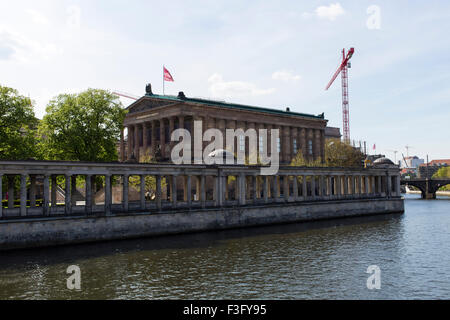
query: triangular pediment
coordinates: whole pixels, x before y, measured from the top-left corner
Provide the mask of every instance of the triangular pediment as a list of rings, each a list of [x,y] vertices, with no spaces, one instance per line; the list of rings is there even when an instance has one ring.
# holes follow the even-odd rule
[[[157,107],[170,106],[178,103],[176,103],[157,99],[142,99],[140,100],[139,100],[133,104],[128,108],[129,112],[130,113],[134,113],[141,112],[152,109]]]

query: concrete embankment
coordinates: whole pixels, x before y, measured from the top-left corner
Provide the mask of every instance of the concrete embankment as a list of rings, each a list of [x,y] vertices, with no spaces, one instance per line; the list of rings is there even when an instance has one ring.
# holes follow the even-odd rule
[[[6,250],[37,247],[113,240],[195,232],[217,230],[309,221],[381,214],[404,212],[404,202],[401,197],[374,199],[344,200],[262,205],[231,208],[221,208],[190,211],[166,212],[158,214],[133,214],[98,217],[58,217],[6,220],[0,222],[0,250]]]

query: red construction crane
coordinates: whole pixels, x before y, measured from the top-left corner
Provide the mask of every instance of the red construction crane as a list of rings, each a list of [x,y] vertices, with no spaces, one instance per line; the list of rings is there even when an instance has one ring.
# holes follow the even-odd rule
[[[345,142],[350,143],[350,135],[349,106],[348,83],[348,70],[351,66],[350,62],[349,62],[352,57],[354,53],[354,48],[350,48],[346,56],[345,48],[342,52],[343,56],[343,59],[341,64],[336,72],[328,84],[325,90],[328,90],[334,82],[340,73],[342,77],[342,89],[343,111],[343,134]]]

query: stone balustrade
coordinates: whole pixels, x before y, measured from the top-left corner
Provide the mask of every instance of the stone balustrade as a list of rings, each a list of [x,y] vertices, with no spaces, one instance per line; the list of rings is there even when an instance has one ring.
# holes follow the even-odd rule
[[[145,214],[162,213],[177,210],[198,210],[204,208],[247,206],[262,206],[274,203],[285,203],[386,198],[400,197],[400,178],[398,168],[375,168],[365,169],[281,167],[277,175],[271,176],[261,176],[259,166],[223,166],[147,164],[58,162],[24,161],[0,161],[0,191],[0,195],[3,205],[0,206],[0,219],[11,219],[53,216],[105,216],[127,214]],[[139,195],[137,199],[130,199],[130,188]]]

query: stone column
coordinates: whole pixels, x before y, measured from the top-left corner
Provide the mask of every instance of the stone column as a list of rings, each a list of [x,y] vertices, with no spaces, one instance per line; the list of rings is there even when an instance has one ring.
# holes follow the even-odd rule
[[[311,196],[314,201],[316,198],[316,183],[315,178],[316,178],[314,174],[312,177],[311,175]]]
[[[51,205],[52,209],[55,208],[56,208],[57,204],[57,196],[56,198],[57,192],[57,176],[55,175],[51,175]]]
[[[253,199],[253,203],[255,204],[257,203],[258,195],[258,180],[256,175],[255,175],[253,176],[252,177],[253,193],[252,192]]]
[[[321,130],[320,131],[320,154],[322,162],[323,163],[325,163],[325,130],[323,129]]]
[[[171,186],[171,196],[172,204],[173,208],[177,208],[178,204],[177,203],[177,175],[172,175]]]
[[[270,202],[268,201],[269,185],[269,177],[267,176],[263,176],[263,192],[264,202],[266,203]]]
[[[36,176],[34,175],[30,175],[30,206],[31,208],[35,208],[36,206]],[[0,178],[0,182],[1,184],[1,180]],[[1,198],[0,199],[1,202]],[[0,196],[1,197],[1,194]]]
[[[3,176],[0,172],[0,220],[3,216],[3,196],[2,191],[3,193],[2,188]]]
[[[272,125],[268,124],[264,126],[267,130],[267,149],[266,153],[269,158],[271,155],[272,145],[271,136]]]
[[[200,187],[201,191],[201,204],[202,208],[205,208],[206,206],[206,177],[205,175],[201,175]]]
[[[274,175],[275,185],[275,198],[277,199],[281,198],[281,180],[280,182],[281,176],[279,175],[275,176]]]
[[[163,210],[162,209],[162,194],[161,179],[161,175],[156,175],[156,202],[158,210],[159,211]]]
[[[304,175],[302,177],[303,182],[302,180],[302,188],[303,200],[306,200],[308,198],[307,187],[307,177],[308,176]]]
[[[371,184],[371,194],[374,195],[376,194],[375,177],[375,176],[370,176]]]
[[[336,194],[339,199],[342,195],[341,185],[342,181],[341,182],[342,178],[340,175],[337,175],[336,178]]]
[[[141,210],[146,210],[146,206],[145,189],[145,175],[140,175],[140,202]]]
[[[146,156],[147,156],[148,146],[148,124],[149,126],[148,122],[145,122],[143,125],[143,134],[142,132],[143,138],[143,155]]]
[[[214,191],[214,196],[215,206],[217,206],[221,207],[223,204],[223,180],[219,173],[218,175],[214,177],[214,186],[215,184]]]
[[[291,133],[291,128],[288,126],[284,126],[283,129],[283,136],[284,140],[282,146],[283,144],[283,159],[286,163],[290,162],[292,158],[291,155],[292,144]]]
[[[355,177],[354,175],[351,175],[350,178],[351,179],[350,184],[350,188],[352,197],[355,197],[356,190]]]
[[[382,177],[378,175],[377,178],[377,192],[380,196],[382,192]]]
[[[49,177],[50,179],[49,175],[44,175],[44,181],[43,200],[43,215],[48,217],[49,213]]]
[[[239,205],[245,205],[246,203],[246,178],[245,174],[241,173],[238,177],[239,193]]]
[[[175,142],[171,140],[170,138],[172,134],[175,129],[175,117],[171,116],[173,117],[169,117],[169,137],[170,141],[169,142],[170,149],[169,154],[171,153],[172,149],[175,145]]]
[[[27,187],[26,189],[27,176],[26,174],[22,174],[21,176],[20,191],[20,213],[22,217],[25,217],[27,214]]]
[[[193,176],[189,175],[187,176],[186,177],[186,189],[187,187],[186,194],[186,198],[189,208],[193,207],[192,206],[192,177]]]
[[[298,178],[299,177],[295,176],[293,178],[293,189],[294,197],[294,201],[299,201],[298,186]]]
[[[306,133],[306,129],[304,128],[299,128],[298,133],[299,131],[299,139],[301,147],[302,152],[304,159],[307,159],[307,150]]]
[[[14,191],[14,180],[15,176],[11,175],[9,175],[7,176],[8,182],[8,209],[13,209],[14,207],[14,202],[15,198]]]
[[[196,198],[195,196],[195,201],[200,202],[201,200],[201,177],[199,176],[194,176],[195,178],[195,192]]]
[[[165,127],[164,118],[159,120],[160,122],[160,139],[161,157],[164,159],[166,157],[165,148]]]
[[[223,136],[223,149],[226,149],[226,121],[223,119],[216,119],[217,128],[220,130]],[[226,164],[226,162],[223,163]]]
[[[366,196],[369,195],[369,177],[366,175],[364,178],[365,190],[365,194]]]
[[[137,162],[140,162],[140,141],[139,136],[140,136],[139,132],[142,125],[137,125],[135,126],[134,137],[134,154]]]
[[[65,177],[65,213],[66,215],[70,215],[72,210],[71,193],[71,175],[66,174]]]
[[[124,162],[125,160],[125,151],[124,134],[124,129],[122,126],[120,134],[120,162]]]
[[[314,160],[314,151],[315,147],[314,129],[308,129],[307,132],[307,140],[308,158],[310,160]],[[310,140],[312,144],[312,152],[311,154],[309,146],[310,144]]]
[[[362,175],[358,175],[358,196],[361,196],[363,191],[362,190]]]
[[[343,192],[344,196],[347,196],[349,193],[348,185],[349,183],[349,176],[345,175],[343,177],[344,184],[343,187],[344,185]]]
[[[128,144],[127,153],[127,157],[129,161],[131,159],[134,152],[133,150],[134,140],[134,136],[135,126],[131,125],[128,126],[127,141],[127,146]]]
[[[73,206],[76,206],[75,196],[76,190],[76,185],[77,175],[73,175],[71,178],[71,202]]]
[[[320,130],[318,129],[314,129],[313,132],[313,156],[314,160],[318,159],[320,156],[320,149],[321,143]]]
[[[122,177],[123,180],[122,185],[122,196],[123,208],[124,212],[128,212],[129,210],[129,176],[128,174],[124,174]]]
[[[297,127],[291,127],[290,140],[291,151],[290,154],[290,161],[295,157],[298,151],[299,145],[298,135],[298,131]],[[294,145],[294,139],[297,149],[298,150],[295,150]]]
[[[289,177],[288,175],[284,175],[282,176],[283,182],[283,198],[284,202],[288,202],[289,200],[290,195],[289,188]]]
[[[387,182],[387,190],[386,195],[388,198],[391,197],[392,193],[392,181],[391,177],[388,172],[386,176]]]
[[[268,177],[268,195],[271,200],[271,202],[275,202],[276,196],[275,188],[276,180],[276,176],[272,176]]]
[[[108,174],[109,175],[105,175],[105,195],[104,214],[107,215],[111,215],[112,195],[112,176]]]
[[[397,197],[401,196],[400,183],[401,183],[400,180],[400,176],[396,175],[398,176],[395,176],[395,192]]]
[[[86,215],[88,215],[92,213],[92,175],[86,175],[85,178],[85,211]]]
[[[153,159],[154,159],[156,151],[157,140],[156,137],[156,120],[152,120],[151,123],[151,149],[150,153]]]

